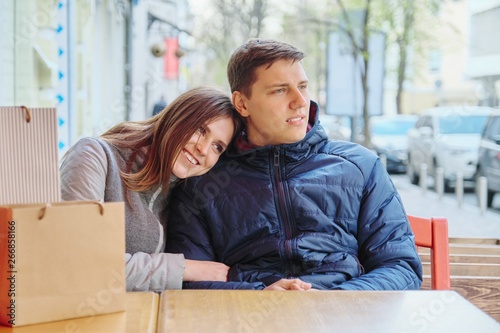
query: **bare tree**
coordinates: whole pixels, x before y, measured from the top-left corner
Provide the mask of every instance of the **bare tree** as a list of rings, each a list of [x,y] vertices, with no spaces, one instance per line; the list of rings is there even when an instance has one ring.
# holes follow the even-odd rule
[[[345,23],[344,30],[350,43],[351,49],[351,55],[355,64],[358,62],[358,58],[361,58],[362,65],[358,67],[360,71],[362,90],[362,108],[363,124],[364,140],[363,144],[369,148],[371,145],[371,140],[370,133],[368,129],[369,123],[369,115],[368,98],[369,90],[368,83],[369,55],[368,44],[370,36],[369,24],[370,14],[370,8],[371,0],[365,0],[361,8],[362,17],[360,26],[356,27],[351,23],[351,19],[342,0],[336,0],[339,6],[341,11],[342,18]],[[353,130],[356,130],[357,124],[357,115],[353,115]]]
[[[264,22],[267,14],[268,0],[210,0],[210,6],[212,15],[205,17],[201,23],[201,28],[196,36],[199,47],[204,50],[204,53],[212,56],[210,60],[210,64],[206,69],[209,73],[210,79],[205,79],[218,84],[226,84],[226,68],[227,62],[233,50],[247,39],[255,37],[260,37],[264,28]]]
[[[421,1],[407,0],[381,0],[349,1],[350,8],[355,8],[361,12],[363,16],[358,26],[354,26],[350,21],[349,11],[344,4],[344,0],[337,0],[341,13],[341,17],[344,22],[344,31],[351,44],[352,56],[355,63],[360,58],[362,63],[359,67],[363,94],[362,107],[364,140],[363,144],[368,147],[372,146],[369,128],[369,111],[368,98],[369,90],[367,78],[368,74],[370,55],[368,47],[371,31],[382,30],[389,34],[388,43],[394,42],[397,46],[399,58],[397,65],[397,83],[396,104],[397,112],[401,114],[402,104],[402,95],[404,88],[404,83],[408,77],[407,73],[409,54],[409,49],[418,54],[423,41],[431,41],[432,28],[432,19],[438,11],[443,0],[425,0]],[[355,114],[353,118],[353,130],[357,127]]]
[[[400,32],[396,38],[396,43],[398,47],[399,55],[399,60],[397,76],[397,83],[396,106],[397,113],[402,114],[401,107],[402,102],[401,99],[403,89],[403,85],[406,78],[406,72],[408,56],[408,52],[409,44],[411,43],[410,39],[412,27],[414,26],[415,16],[414,5],[414,1],[404,1],[401,6],[403,12],[402,17],[403,19],[401,23],[402,28]]]
[[[418,54],[422,51],[419,45],[421,45],[427,41],[435,39],[432,35],[430,27],[434,26],[432,19],[436,14],[440,7],[443,0],[423,0],[419,1],[409,0],[386,0],[377,2],[374,11],[373,24],[378,27],[386,31],[388,45],[394,43],[397,48],[398,59],[396,72],[397,76],[396,109],[398,114],[402,114],[402,96],[404,89],[404,84],[408,77],[407,71],[409,58],[409,53],[410,49]]]
[[[287,0],[287,12],[283,14],[282,23],[282,32],[279,38],[289,42],[307,53],[307,57],[304,62],[304,66],[308,74],[311,97],[317,101],[324,108],[324,94],[326,90],[327,71],[326,67],[327,59],[327,43],[329,32],[333,29],[338,29],[338,25],[336,17],[338,13],[338,7],[332,2],[320,2],[312,7],[310,1],[298,0],[293,1]]]

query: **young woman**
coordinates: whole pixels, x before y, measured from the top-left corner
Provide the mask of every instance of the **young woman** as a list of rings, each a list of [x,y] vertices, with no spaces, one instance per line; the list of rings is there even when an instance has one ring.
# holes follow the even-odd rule
[[[165,231],[169,191],[179,180],[204,174],[213,167],[241,127],[243,121],[234,109],[230,98],[218,89],[207,87],[199,87],[182,94],[161,112],[148,120],[123,122],[108,130],[98,138],[82,138],[62,158],[60,169],[63,200],[98,200],[104,202],[125,201],[126,233],[126,279],[128,291],[161,291],[167,289],[180,289],[183,281],[226,281],[228,268],[225,264],[209,261],[185,260],[182,254],[163,253],[165,248]]]

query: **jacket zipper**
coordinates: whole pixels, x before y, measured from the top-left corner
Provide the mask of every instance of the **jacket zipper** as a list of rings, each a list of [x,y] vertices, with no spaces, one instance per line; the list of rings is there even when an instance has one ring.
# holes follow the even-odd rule
[[[273,157],[275,186],[278,197],[279,206],[278,212],[278,216],[284,229],[285,234],[284,245],[285,257],[289,263],[286,269],[287,275],[288,279],[294,275],[291,269],[293,266],[291,262],[292,258],[291,240],[292,236],[292,228],[287,209],[286,200],[286,194],[284,189],[282,176],[280,164],[280,149],[275,147]]]

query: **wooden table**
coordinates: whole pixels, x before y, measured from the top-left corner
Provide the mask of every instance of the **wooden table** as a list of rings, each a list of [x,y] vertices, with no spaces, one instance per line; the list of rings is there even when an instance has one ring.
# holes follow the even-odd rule
[[[500,324],[465,299],[454,291],[291,291],[211,290],[183,290],[181,291],[166,291],[161,294],[158,322],[158,333],[223,332],[288,332],[360,332],[364,333],[419,332],[461,332],[500,333]]]
[[[152,333],[156,332],[157,324],[157,317],[159,302],[159,294],[151,292],[128,292],[126,296],[126,311],[118,313],[79,318],[33,325],[11,328],[0,326],[0,333],[8,332],[17,333],[99,333]]]

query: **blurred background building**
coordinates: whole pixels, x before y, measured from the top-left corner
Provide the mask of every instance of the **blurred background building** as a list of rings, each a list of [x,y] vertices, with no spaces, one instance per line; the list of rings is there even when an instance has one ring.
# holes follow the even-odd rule
[[[493,40],[500,38],[500,0],[477,0],[475,1],[450,1],[444,2],[438,14],[444,24],[432,27],[430,32],[433,37],[433,45],[429,45],[421,58],[413,58],[413,62],[410,68],[413,80],[408,82],[403,97],[403,105],[404,113],[416,113],[425,108],[440,105],[477,105],[498,106],[500,70],[500,43]]]
[[[500,33],[500,0],[484,0],[482,1],[470,1],[470,39],[472,42],[469,49],[469,55],[467,71],[468,76],[480,83],[476,90],[481,105],[499,106],[500,78],[500,42],[499,37]]]
[[[439,105],[450,105],[465,104],[476,105],[478,101],[475,91],[476,83],[464,74],[467,66],[470,42],[469,25],[469,11],[467,1],[450,1],[444,3],[437,13],[439,20],[447,23],[440,25],[433,26],[429,33],[432,39],[424,41],[422,53],[417,57],[412,50],[410,57],[411,63],[409,69],[412,80],[408,80],[402,98],[402,106],[403,112],[408,114],[415,113],[423,109]]]
[[[341,14],[338,4],[343,2],[347,9],[360,10],[358,1],[318,1],[317,6],[299,0],[39,0],[0,0],[0,105],[52,106],[58,109],[61,155],[81,136],[97,136],[119,121],[144,119],[151,116],[155,104],[162,100],[167,103],[193,85],[212,84],[227,87],[225,67],[231,51],[249,37],[277,38],[287,41],[306,51],[308,55],[304,62],[311,84],[311,95],[325,111],[327,73],[336,73],[335,68],[328,68],[327,49],[329,35]],[[395,101],[397,82],[395,74],[398,56],[394,54],[395,41],[388,36],[391,28],[382,18],[391,14],[391,4],[418,4],[422,2],[373,0],[373,13],[378,15],[377,29],[387,36],[382,64],[373,64],[385,69],[381,114],[414,114],[429,106],[457,104],[498,106],[500,67],[500,0],[424,0],[439,5],[429,16],[431,21],[420,19],[415,23],[419,38],[425,35],[421,43],[408,48],[407,75],[404,81],[399,111]],[[347,86],[353,77],[341,77]]]
[[[189,6],[187,0],[170,1],[166,0],[2,0],[0,14],[0,105],[17,105],[58,107],[60,150],[61,154],[80,137],[98,135],[119,121],[144,119],[152,115],[153,106],[163,97],[168,102],[186,89],[182,58],[182,46],[189,36]]]

